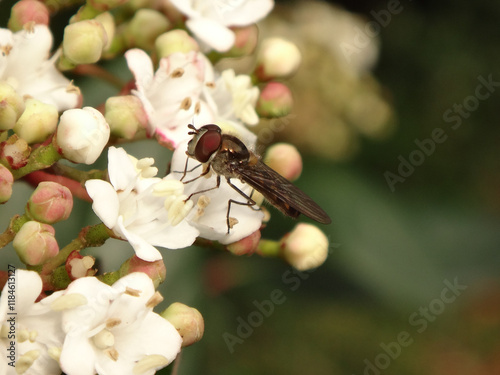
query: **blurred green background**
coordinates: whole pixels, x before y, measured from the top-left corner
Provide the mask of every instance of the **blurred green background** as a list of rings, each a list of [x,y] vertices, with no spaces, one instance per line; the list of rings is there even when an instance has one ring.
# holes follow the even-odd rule
[[[293,127],[276,134],[276,139],[296,140],[304,154],[304,172],[296,184],[320,203],[333,219],[332,225],[322,227],[330,241],[329,260],[315,271],[298,274],[281,261],[251,257],[237,257],[199,248],[163,252],[168,276],[162,287],[165,306],[177,300],[199,309],[205,319],[205,335],[201,342],[184,350],[178,374],[340,374],[344,375],[413,374],[500,374],[500,280],[497,275],[500,262],[500,159],[499,86],[493,86],[487,100],[466,99],[475,94],[482,77],[500,83],[500,3],[488,1],[405,1],[338,2],[334,4],[362,16],[361,26],[375,19],[373,15],[396,5],[401,10],[376,34],[380,57],[371,72],[359,75],[361,94],[370,91],[389,111],[378,133],[352,132],[344,152],[338,152],[337,139],[329,135],[334,123],[349,133],[356,121],[349,122],[344,111],[351,101],[336,109],[337,101],[357,96],[337,89],[346,77],[331,56],[312,43],[303,43],[305,80],[291,79],[296,100]],[[441,128],[448,137],[405,178],[390,189],[384,173],[398,174],[400,156],[408,161],[410,153],[419,149],[414,141],[428,139],[436,128]],[[125,254],[133,255],[129,245],[110,240],[102,249],[89,251],[100,258],[100,269],[109,270],[118,267]],[[94,81],[77,81],[85,95],[86,105],[98,105],[115,91]],[[144,141],[126,147],[135,157],[154,156],[160,169],[168,163],[169,153]],[[272,219],[262,236],[277,239],[293,228],[295,222],[272,210]],[[10,216],[22,210],[23,195],[31,190],[21,185],[15,192],[19,198],[2,207],[1,224],[5,227]],[[79,201],[70,219],[84,226],[97,221],[88,204]],[[300,3],[282,1],[275,11],[277,19],[283,16],[290,30],[298,28],[290,14]],[[65,223],[56,224],[60,245],[69,242],[80,229]],[[466,110],[457,129],[443,115],[463,104],[475,110]],[[131,77],[122,61],[105,65],[127,79]],[[363,123],[381,119],[361,105]],[[277,290],[282,293],[281,304],[266,303]],[[14,262],[13,249],[4,250],[2,262]],[[243,332],[245,337],[228,344],[226,340]],[[260,313],[257,305],[268,306],[268,317]],[[314,143],[301,145],[301,133]],[[256,327],[241,328],[250,321]],[[307,98],[301,96],[307,88]]]

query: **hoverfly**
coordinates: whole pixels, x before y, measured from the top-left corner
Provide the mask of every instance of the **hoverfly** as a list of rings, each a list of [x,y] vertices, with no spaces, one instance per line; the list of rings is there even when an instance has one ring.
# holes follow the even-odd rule
[[[192,158],[203,164],[204,168],[200,175],[183,183],[188,183],[208,174],[212,169],[216,174],[216,186],[191,194],[188,199],[193,195],[205,192],[219,187],[221,176],[225,177],[228,184],[244,198],[247,202],[239,202],[230,198],[228,203],[227,218],[228,234],[232,226],[229,217],[231,204],[245,205],[252,208],[256,203],[252,198],[243,192],[229,181],[233,178],[237,178],[262,194],[268,201],[285,215],[295,218],[302,214],[322,224],[330,224],[331,220],[324,210],[320,207],[308,196],[285,178],[261,161],[260,157],[248,149],[242,141],[233,135],[223,134],[220,127],[214,124],[209,124],[197,129],[191,124],[187,126],[192,130],[188,134],[194,136],[188,143],[186,154],[188,156],[181,181],[186,177],[189,158]]]

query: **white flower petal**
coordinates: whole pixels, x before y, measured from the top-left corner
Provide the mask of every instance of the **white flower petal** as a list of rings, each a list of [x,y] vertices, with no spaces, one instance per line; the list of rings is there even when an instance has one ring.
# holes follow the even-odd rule
[[[128,230],[123,224],[123,220],[121,215],[118,220],[117,225],[118,229],[123,236],[131,245],[133,247],[137,257],[146,261],[151,262],[163,259],[162,258],[161,253],[152,245],[144,238]]]
[[[130,187],[130,185],[137,177],[138,173],[135,168],[133,163],[129,156],[123,148],[116,148],[112,146],[108,150],[108,171],[110,182],[116,190],[124,190]]]
[[[225,26],[215,21],[205,18],[194,18],[186,21],[186,25],[201,41],[220,52],[224,52],[230,49],[234,45],[235,37],[235,33]]]
[[[113,228],[116,224],[118,219],[119,205],[120,205],[118,196],[112,185],[106,181],[94,179],[95,180],[88,180],[85,184],[85,186],[89,195],[93,200],[92,208],[96,214],[108,228]]]

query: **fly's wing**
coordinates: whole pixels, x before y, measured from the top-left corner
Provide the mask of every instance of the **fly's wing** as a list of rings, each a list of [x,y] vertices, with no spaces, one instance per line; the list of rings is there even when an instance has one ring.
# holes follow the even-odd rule
[[[258,191],[272,204],[284,214],[296,218],[300,213],[320,223],[327,224],[331,223],[331,220],[324,210],[320,207],[307,195],[278,173],[259,160],[254,166],[246,166],[237,170],[240,179],[251,186]]]

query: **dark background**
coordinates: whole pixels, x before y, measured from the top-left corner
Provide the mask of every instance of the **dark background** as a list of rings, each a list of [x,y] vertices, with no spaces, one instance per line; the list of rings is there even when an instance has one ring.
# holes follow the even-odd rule
[[[281,261],[251,257],[238,257],[198,248],[164,253],[168,276],[162,290],[166,305],[176,300],[198,308],[205,318],[205,336],[201,342],[183,351],[179,374],[371,374],[487,375],[500,373],[500,283],[498,278],[500,233],[499,109],[500,91],[497,87],[455,130],[442,117],[446,111],[475,93],[480,76],[500,82],[500,34],[499,29],[500,3],[488,1],[444,1],[400,1],[404,8],[379,35],[381,42],[380,57],[373,74],[386,91],[397,118],[396,130],[387,140],[379,141],[363,138],[357,156],[345,162],[326,160],[305,152],[303,174],[296,184],[314,197],[332,217],[333,223],[322,228],[330,239],[329,260],[317,270],[298,275]],[[383,174],[389,171],[397,173],[400,155],[404,158],[417,149],[415,141],[429,138],[435,128],[443,128],[448,136],[392,193]],[[265,305],[275,290],[282,292],[282,304],[272,304],[272,311],[247,330],[248,335],[230,351],[223,337],[238,334],[238,327],[259,315],[257,305]],[[387,8],[388,1],[346,1],[334,3],[372,20],[371,12]],[[263,233],[267,238],[279,238],[296,224],[275,212],[270,227]],[[108,93],[94,82],[77,82],[87,94],[88,105],[99,105]],[[78,203],[72,218],[83,226],[96,220],[87,203]],[[62,223],[55,229],[63,234],[59,244],[69,242],[79,230]],[[141,142],[129,149],[139,157],[149,155],[151,144]],[[102,261],[102,269],[112,269],[121,263],[119,259]],[[52,24],[54,30],[61,30],[65,14],[59,14]],[[16,210],[9,202],[12,211],[2,208],[2,226]],[[462,285],[451,302],[447,289],[454,284]],[[6,20],[9,3],[2,0],[0,18]],[[157,160],[169,160],[164,150],[156,150]],[[130,77],[121,61],[119,74]],[[121,245],[116,241],[105,245],[107,250]]]

